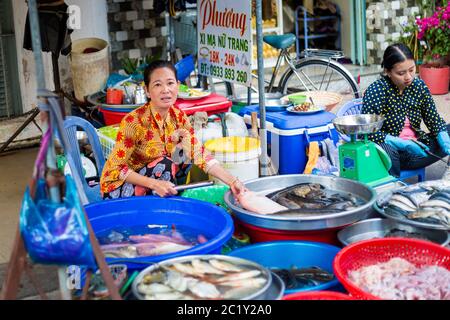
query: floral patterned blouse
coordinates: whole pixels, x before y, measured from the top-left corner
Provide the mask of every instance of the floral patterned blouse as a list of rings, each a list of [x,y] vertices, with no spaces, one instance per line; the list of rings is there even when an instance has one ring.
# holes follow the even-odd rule
[[[207,172],[211,166],[218,162],[204,149],[201,143],[196,138],[192,127],[186,114],[181,110],[172,106],[169,109],[166,118],[163,120],[160,114],[152,110],[150,102],[145,105],[136,109],[128,114],[122,119],[114,148],[105,164],[100,181],[101,190],[102,194],[106,192],[111,192],[121,186],[126,178],[132,171],[136,172],[152,161],[163,156],[171,157],[178,143],[181,143],[183,150],[186,152],[189,159],[193,159],[193,163],[203,170]]]
[[[430,144],[430,136],[420,129],[422,119],[433,138],[441,131],[446,130],[446,123],[436,110],[436,106],[428,88],[422,80],[418,78],[414,79],[411,85],[405,88],[401,95],[397,87],[387,76],[382,78],[371,84],[368,88],[363,98],[362,114],[379,114],[384,116],[385,120],[380,131],[369,135],[369,139],[377,143],[383,143],[387,134],[399,136],[404,127],[406,117],[408,117],[412,128],[416,132],[417,139],[427,144]]]

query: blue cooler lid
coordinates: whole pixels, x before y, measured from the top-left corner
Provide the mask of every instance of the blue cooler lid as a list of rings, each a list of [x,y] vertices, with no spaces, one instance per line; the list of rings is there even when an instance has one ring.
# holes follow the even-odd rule
[[[283,111],[279,112],[266,112],[266,121],[271,122],[274,126],[276,128],[284,130],[291,130],[303,128],[307,128],[318,127],[330,124],[332,120],[337,116],[330,112],[325,111],[311,114],[299,115],[291,113],[287,111]],[[251,112],[258,112],[258,119],[259,117],[259,105],[252,105],[250,106],[246,106],[241,109],[239,113],[242,116],[251,114]]]

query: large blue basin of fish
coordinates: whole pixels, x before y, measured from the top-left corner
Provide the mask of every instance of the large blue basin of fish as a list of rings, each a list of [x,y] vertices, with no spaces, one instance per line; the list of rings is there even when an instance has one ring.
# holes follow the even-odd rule
[[[203,243],[199,243],[186,250],[164,254],[148,256],[140,256],[132,258],[106,258],[108,264],[115,263],[125,263],[129,269],[138,270],[145,268],[150,264],[168,259],[187,255],[204,254],[217,254],[221,252],[221,248],[231,237],[234,230],[232,218],[225,210],[218,206],[203,201],[178,197],[162,198],[151,196],[143,196],[102,201],[86,205],[85,209],[96,236],[103,234],[107,234],[109,230],[114,230],[152,225],[174,225],[180,230],[186,229],[194,230],[205,237],[207,241]]]
[[[285,294],[307,291],[318,291],[322,290],[337,291],[344,291],[342,286],[333,273],[333,261],[340,248],[332,245],[317,242],[301,241],[274,241],[250,245],[231,251],[228,255],[253,261],[277,273],[286,285]]]

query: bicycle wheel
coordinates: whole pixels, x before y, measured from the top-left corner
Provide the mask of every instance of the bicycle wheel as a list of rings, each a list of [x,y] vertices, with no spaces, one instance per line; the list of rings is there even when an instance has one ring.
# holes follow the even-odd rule
[[[344,101],[360,97],[359,86],[351,74],[342,66],[334,61],[330,61],[322,59],[307,59],[296,65],[296,73],[290,68],[287,72],[281,79],[280,91],[284,94],[288,94],[305,91],[326,91],[339,93],[344,97]]]

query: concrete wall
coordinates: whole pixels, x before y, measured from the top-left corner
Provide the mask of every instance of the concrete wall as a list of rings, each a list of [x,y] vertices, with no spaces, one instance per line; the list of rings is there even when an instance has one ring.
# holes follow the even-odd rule
[[[419,8],[415,4],[415,0],[400,0],[394,1],[382,0],[366,0],[367,41],[366,42],[368,53],[368,64],[379,64],[381,63],[384,51],[389,45],[397,41],[401,34],[402,29],[401,25],[407,22],[409,18],[413,17],[419,12]]]
[[[128,58],[136,59],[154,55],[160,55],[163,57],[167,47],[168,28],[166,26],[166,21],[163,14],[159,15],[154,12],[154,0],[107,0],[107,4],[108,12],[107,19],[109,31],[109,37],[111,44],[111,60],[113,69],[117,70],[121,68],[121,59]]]
[[[33,53],[22,48],[24,31],[28,7],[25,1],[12,0],[13,5],[14,23],[16,37],[17,57],[19,68],[19,77],[23,107],[23,111],[27,112],[36,106],[36,74]],[[67,5],[76,5],[80,7],[81,13],[81,28],[74,31],[71,35],[72,41],[80,38],[91,37],[97,37],[109,41],[107,21],[107,11],[106,0],[66,0]],[[71,92],[72,84],[69,63],[67,57],[61,56],[59,63],[61,78],[61,86]],[[50,53],[43,53],[44,66],[46,81],[46,88],[50,90],[54,90],[53,75],[51,59]]]

